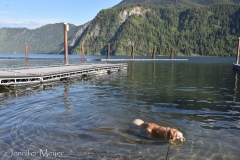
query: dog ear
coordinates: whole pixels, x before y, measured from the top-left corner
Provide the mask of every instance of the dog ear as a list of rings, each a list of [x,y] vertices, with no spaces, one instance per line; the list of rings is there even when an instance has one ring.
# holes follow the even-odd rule
[[[170,130],[171,136],[170,134],[171,138],[171,139],[176,140],[177,138],[177,130],[176,129],[172,129]]]
[[[167,128],[167,137],[168,139],[172,139],[171,133],[171,129],[169,128]]]

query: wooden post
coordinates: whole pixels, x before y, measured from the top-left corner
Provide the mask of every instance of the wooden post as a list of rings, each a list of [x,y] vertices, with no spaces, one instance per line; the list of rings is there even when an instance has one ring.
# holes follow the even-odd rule
[[[174,55],[174,48],[172,48],[171,51],[170,59],[173,59]]]
[[[134,59],[134,43],[132,46],[131,57],[131,59]]]
[[[82,42],[81,47],[82,45],[81,49],[82,55],[81,57],[83,61],[84,59],[84,44]]]
[[[236,60],[236,64],[238,64],[240,51],[240,38],[239,36],[238,41],[237,51]]]
[[[107,54],[106,59],[109,59],[110,57],[110,43],[108,43]]]
[[[156,46],[154,46],[152,57],[152,59],[155,59],[156,53]]]
[[[30,57],[29,56],[28,45],[29,44],[25,43],[25,57],[26,59]]]
[[[67,32],[69,31],[69,27],[67,23],[64,23],[64,61],[65,65],[68,65],[68,39]]]

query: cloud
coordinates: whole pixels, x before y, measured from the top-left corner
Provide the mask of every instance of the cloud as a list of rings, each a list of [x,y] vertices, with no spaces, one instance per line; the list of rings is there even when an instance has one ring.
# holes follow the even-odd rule
[[[19,19],[15,20],[9,17],[4,16],[0,16],[0,28],[4,27],[13,28],[24,28],[33,29],[38,28],[47,24],[50,24],[62,22],[58,19],[45,19],[41,20],[35,19]]]
[[[50,24],[62,22],[62,20],[58,19],[25,19],[14,19],[13,17],[17,15],[20,15],[20,17],[26,17],[26,15],[20,14],[18,14],[14,12],[4,11],[0,10],[0,28],[4,27],[13,28],[26,28],[33,29],[38,28],[47,24]]]
[[[0,15],[3,14],[3,15],[14,14],[14,12],[2,11],[0,9]]]

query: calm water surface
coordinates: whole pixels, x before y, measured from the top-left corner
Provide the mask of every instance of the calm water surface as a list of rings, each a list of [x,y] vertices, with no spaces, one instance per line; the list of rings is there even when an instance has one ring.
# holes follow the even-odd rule
[[[135,118],[165,126],[177,128],[184,133],[187,142],[181,143],[171,143],[167,159],[235,159],[239,159],[240,153],[240,140],[239,136],[240,126],[240,113],[239,74],[233,70],[231,65],[235,58],[199,58],[195,57],[183,62],[128,62],[128,71],[93,77],[89,79],[73,79],[69,81],[63,81],[34,86],[11,88],[0,88],[0,157],[4,159],[122,159],[166,159],[169,142],[158,139],[154,139],[142,133],[139,128],[131,123]],[[16,59],[12,60],[0,60],[0,68],[26,67],[26,62],[22,60]],[[62,61],[42,61],[30,60],[27,65],[29,66],[52,65],[62,63]]]

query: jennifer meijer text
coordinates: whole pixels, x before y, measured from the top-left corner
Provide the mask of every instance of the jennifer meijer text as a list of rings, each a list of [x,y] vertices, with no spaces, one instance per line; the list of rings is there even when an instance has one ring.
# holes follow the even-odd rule
[[[44,149],[46,150],[38,149],[40,150],[36,152],[28,150],[26,151],[16,152],[18,151],[11,150],[11,154],[10,157],[13,156],[17,156],[19,157],[24,156],[28,156],[43,157],[51,157],[56,158],[63,157],[64,153],[65,152],[48,151],[50,150]]]

